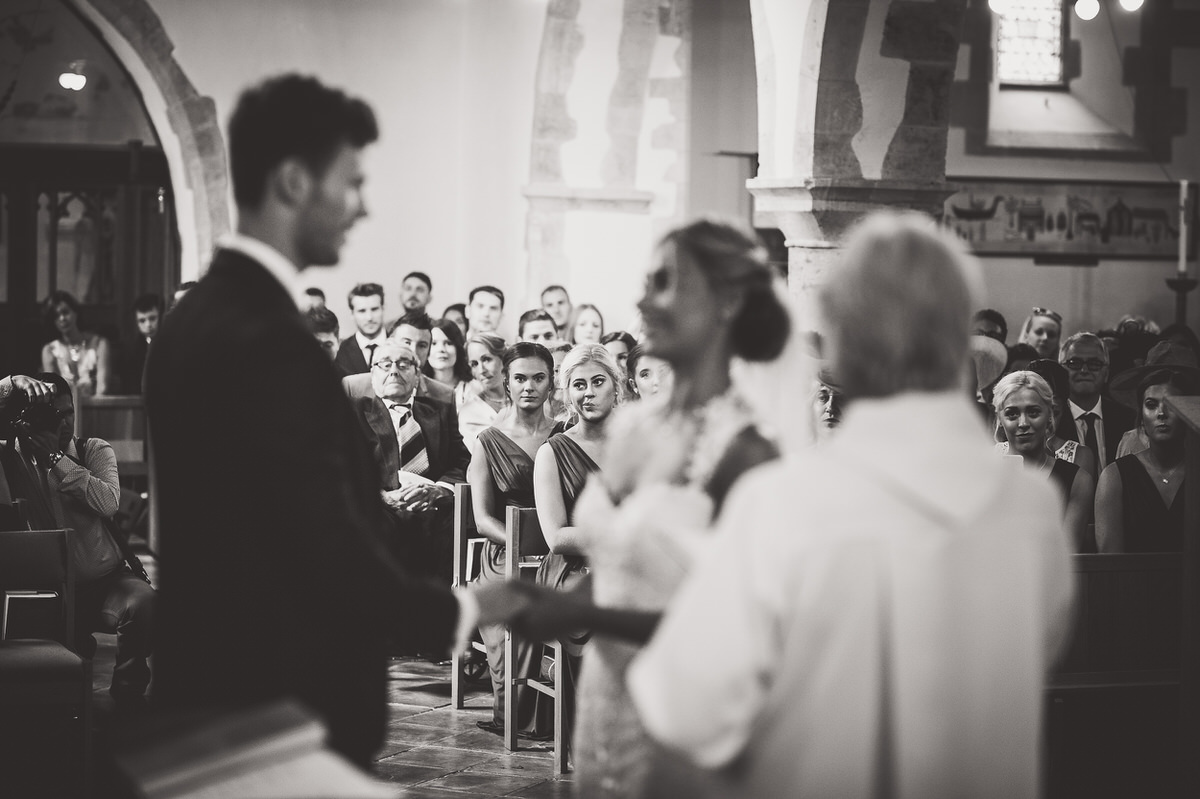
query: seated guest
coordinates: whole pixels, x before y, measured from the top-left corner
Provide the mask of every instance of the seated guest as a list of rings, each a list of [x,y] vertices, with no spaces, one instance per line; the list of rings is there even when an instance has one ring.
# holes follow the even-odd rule
[[[813,397],[814,427],[817,442],[826,440],[835,429],[841,424],[844,407],[844,398],[842,392],[828,369],[822,369],[817,380]]]
[[[428,356],[432,338],[432,321],[423,311],[413,311],[406,314],[391,324],[387,329],[386,340],[395,341],[413,350],[417,357],[422,371]],[[444,384],[428,376],[422,372],[417,375],[417,395],[453,405],[455,400],[453,387]],[[350,398],[371,396],[372,374],[349,375],[343,378],[343,387]]]
[[[465,444],[471,452],[475,451],[475,441],[480,432],[492,425],[510,401],[504,383],[502,359],[506,348],[503,339],[492,334],[475,333],[467,341],[468,362],[473,378],[473,390],[468,390],[464,396],[464,400],[458,410],[460,430]]]
[[[80,303],[69,292],[59,290],[52,293],[42,303],[43,318],[55,329],[56,337],[43,347],[41,358],[44,372],[58,374],[65,378],[79,397],[112,394],[112,384],[116,378],[110,341],[97,333],[81,331],[79,324]]]
[[[1005,345],[1008,331],[1006,319],[998,311],[991,309],[983,309],[975,313],[972,321],[974,334],[988,336],[997,340],[1000,344]]]
[[[573,306],[566,288],[560,285],[550,285],[542,290],[541,295],[542,308],[551,316],[559,332],[559,337],[563,339],[567,336],[573,311]]]
[[[1026,370],[1030,362],[1041,357],[1036,349],[1029,345],[1024,343],[1019,343],[1009,347],[1007,362],[1005,368],[1005,375],[1014,371],[1021,371]]]
[[[1054,431],[1048,435],[1047,445],[1057,459],[1076,464],[1096,480],[1099,472],[1096,453],[1087,446],[1076,441],[1064,438],[1058,431],[1071,429],[1073,422],[1070,416],[1068,400],[1069,392],[1069,377],[1066,368],[1056,361],[1045,359],[1036,359],[1030,362],[1028,370],[1042,377],[1050,386],[1053,393],[1056,414],[1055,418]],[[1008,454],[1008,444],[1006,440],[997,446],[1002,453]]]
[[[633,399],[644,399],[662,393],[669,395],[672,389],[673,375],[670,365],[665,361],[647,353],[643,347],[639,344],[631,350],[626,362],[627,372],[627,386]]]
[[[1195,368],[1200,366],[1200,358],[1190,344],[1180,342],[1180,338],[1174,337],[1156,344],[1147,355],[1144,363],[1138,366],[1157,367],[1177,366],[1185,368]],[[1119,374],[1111,381],[1110,390],[1112,397],[1118,402],[1131,408],[1136,405],[1135,389],[1137,381],[1143,373],[1132,369]],[[1139,423],[1123,435],[1117,449],[1116,457],[1119,458],[1145,450],[1150,446],[1143,426]]]
[[[304,311],[320,308],[326,308],[326,294],[319,288],[311,287],[305,289],[301,307]]]
[[[470,327],[477,332],[496,334],[499,329],[503,315],[505,300],[504,292],[495,286],[487,285],[474,287],[469,293],[469,298],[465,316],[470,323]]]
[[[550,552],[539,567],[537,582],[557,590],[570,590],[576,587],[587,572],[583,528],[574,526],[573,513],[576,501],[590,474],[599,470],[612,411],[621,402],[623,374],[606,347],[595,345],[577,345],[568,354],[562,365],[558,382],[565,394],[569,410],[576,423],[564,432],[552,435],[537,452],[533,474],[535,503],[542,532]],[[566,728],[570,731],[573,714],[573,689],[584,644],[591,633],[583,631],[565,637],[566,662],[557,670],[566,683],[572,703],[568,709]]]
[[[1033,347],[1041,358],[1057,358],[1059,354],[1059,346],[1062,330],[1062,318],[1058,313],[1044,308],[1035,307],[1025,321],[1023,325],[1019,341]]]
[[[1068,408],[1073,424],[1064,426],[1060,432],[1064,438],[1076,440],[1085,444],[1095,452],[1101,469],[1115,459],[1117,446],[1122,435],[1135,425],[1135,415],[1131,410],[1106,395],[1109,372],[1109,357],[1103,341],[1094,333],[1080,332],[1069,337],[1063,344],[1059,360],[1067,370],[1069,381]]]
[[[481,566],[480,583],[504,581],[506,528],[503,519],[506,507],[534,507],[534,457],[550,435],[553,422],[546,417],[543,408],[551,392],[553,360],[545,346],[521,341],[503,352],[500,374],[503,387],[512,399],[513,411],[479,433],[473,448],[467,474],[472,492],[472,504],[477,532],[488,540]],[[494,625],[479,628],[486,647],[494,695],[493,721],[479,723],[480,728],[499,733],[503,732],[505,700],[504,667],[504,626]],[[522,690],[515,699],[519,728],[529,727],[533,718],[535,690]],[[521,675],[534,676],[539,664],[534,661],[534,644],[528,643],[519,647],[518,663],[513,665]],[[471,348],[484,348],[482,354],[491,355],[478,334],[468,343]]]
[[[368,373],[378,347],[386,337],[384,329],[384,292],[381,285],[374,283],[356,284],[348,295],[347,301],[356,329],[355,334],[346,338],[340,346],[335,362],[341,376]]]
[[[1185,445],[1186,428],[1182,420],[1164,400],[1168,397],[1197,394],[1200,387],[1200,371],[1193,366],[1160,363],[1139,367],[1122,374],[1122,384],[1134,383],[1139,421],[1148,442],[1147,450],[1119,458],[1102,471],[1097,491],[1095,510],[1097,544],[1101,553],[1127,552],[1182,551],[1184,517]]]
[[[450,321],[459,327],[464,339],[469,335],[470,324],[466,316],[466,305],[463,303],[455,303],[448,306],[443,313],[442,318]]]
[[[621,370],[623,377],[622,383],[624,386],[624,378],[628,376],[626,370],[626,363],[630,352],[637,344],[636,338],[624,331],[613,331],[602,335],[600,342],[606,348],[616,361]]]
[[[560,380],[561,369],[567,355],[574,346],[564,341],[558,341],[547,346],[554,361],[553,391],[545,407],[547,416],[557,422],[554,433],[563,432],[571,420],[569,410],[565,402],[565,393],[561,387]]]
[[[603,318],[598,308],[594,305],[585,303],[578,306],[573,311],[569,327],[569,341],[573,344],[587,343],[592,344],[599,343],[604,333],[604,325]]]
[[[446,319],[433,320],[430,330],[431,338],[428,357],[422,370],[424,375],[452,389],[456,409],[461,408],[466,396],[466,392],[472,379],[464,337],[460,329],[453,321]]]
[[[417,311],[425,313],[431,299],[432,285],[431,279],[426,273],[419,271],[411,271],[403,278],[401,286],[401,304],[406,313]]]
[[[105,522],[117,512],[120,494],[116,458],[110,443],[98,438],[77,439],[73,437],[75,409],[70,386],[64,377],[46,372],[33,378],[19,374],[0,380],[0,414],[13,424],[14,437],[0,444],[0,455],[12,497],[24,499],[32,529],[50,530],[64,528],[73,530],[70,545],[75,577],[75,640],[71,647],[88,658],[96,645],[89,634],[99,631],[117,634],[117,651],[110,692],[119,705],[143,705],[151,674],[147,661],[151,653],[155,592],[142,575],[131,570],[122,542],[114,538]],[[27,405],[18,419],[15,412]]]
[[[380,471],[384,502],[400,521],[400,540],[394,549],[400,562],[414,571],[450,581],[452,569],[452,529],[453,483],[464,482],[470,455],[462,441],[453,405],[419,396],[416,390],[419,365],[413,350],[391,337],[380,346],[370,373],[373,396],[354,398],[351,404]]]
[[[1200,340],[1187,324],[1172,323],[1162,330],[1159,341],[1168,342],[1182,346],[1191,351],[1195,358],[1200,362]]]
[[[547,346],[558,339],[557,329],[550,315],[540,308],[524,312],[519,319],[518,326],[518,341],[540,343]]]
[[[339,324],[336,314],[324,306],[316,306],[308,309],[305,313],[305,320],[310,330],[324,351],[332,360],[336,359],[339,346]]]
[[[158,328],[164,312],[163,300],[160,295],[152,293],[140,295],[134,302],[133,307],[138,335],[125,354],[122,381],[122,390],[128,394],[141,394],[143,377],[146,356],[152,341],[157,334]]]
[[[1027,468],[1039,476],[1051,480],[1061,495],[1065,506],[1064,525],[1076,547],[1076,551],[1087,551],[1092,548],[1086,540],[1086,530],[1094,499],[1095,485],[1093,478],[1075,464],[1055,457],[1047,442],[1054,430],[1056,410],[1053,391],[1042,377],[1031,371],[1017,371],[1003,377],[996,385],[994,393],[994,406],[998,422],[1007,440],[1008,446],[1007,454],[1019,455]]]

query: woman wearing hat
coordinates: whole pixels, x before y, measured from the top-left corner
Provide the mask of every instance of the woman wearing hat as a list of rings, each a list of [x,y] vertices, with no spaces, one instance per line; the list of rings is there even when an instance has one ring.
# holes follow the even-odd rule
[[[1194,367],[1200,366],[1198,351],[1199,345],[1194,346],[1186,339],[1186,335],[1194,336],[1186,326],[1172,325],[1164,333],[1164,338],[1149,351],[1144,363],[1139,362],[1139,366],[1171,366]],[[1135,408],[1136,402],[1135,390],[1136,384],[1145,373],[1144,369],[1140,371],[1128,370],[1117,375],[1110,385],[1110,395],[1127,407]],[[1147,437],[1141,425],[1137,423],[1133,428],[1124,433],[1118,445],[1115,457],[1118,458],[1145,450],[1149,446]],[[1187,332],[1180,335],[1180,329]]]
[[[1092,510],[1095,482],[1091,475],[1075,464],[1056,457],[1048,442],[1055,428],[1056,409],[1053,391],[1044,378],[1034,372],[1022,370],[1005,375],[996,385],[994,391],[994,406],[998,422],[1007,440],[1009,453],[1020,456],[1025,466],[1042,474],[1059,488],[1065,504],[1063,524],[1075,543],[1077,551],[1086,551],[1091,548],[1086,540],[1087,523]]]
[[[1164,342],[1151,350],[1146,365],[1127,370],[1112,381],[1113,394],[1120,400],[1133,385],[1140,427],[1148,443],[1146,450],[1119,458],[1101,473],[1096,496],[1096,535],[1100,553],[1174,551],[1182,550],[1184,501],[1181,489],[1185,478],[1185,425],[1166,401],[1168,397],[1195,394],[1200,383],[1200,369],[1187,363],[1186,353],[1172,343]]]

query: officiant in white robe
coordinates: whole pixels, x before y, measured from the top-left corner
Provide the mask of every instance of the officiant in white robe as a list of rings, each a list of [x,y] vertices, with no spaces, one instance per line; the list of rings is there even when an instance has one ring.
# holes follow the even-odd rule
[[[856,236],[821,299],[828,353],[849,401],[843,425],[827,443],[745,476],[728,501],[715,540],[672,601],[656,635],[631,667],[627,685],[649,735],[693,765],[691,784],[682,785],[687,769],[665,768],[662,795],[896,797],[1037,797],[1039,790],[1043,686],[1052,661],[1065,638],[1073,585],[1069,541],[1061,527],[1061,502],[1046,480],[995,454],[962,381],[971,311],[979,305],[977,266],[957,247],[909,216],[873,220]],[[697,666],[695,644],[711,642]]]

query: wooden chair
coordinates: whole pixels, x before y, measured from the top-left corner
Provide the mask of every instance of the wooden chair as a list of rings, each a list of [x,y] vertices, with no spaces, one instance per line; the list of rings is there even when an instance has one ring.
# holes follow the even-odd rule
[[[46,531],[0,531],[0,598],[7,591],[54,592],[57,598],[58,610],[58,622],[49,639],[0,640],[0,706],[49,706],[78,707],[82,785],[86,788],[90,780],[91,753],[92,663],[74,652],[74,574],[67,529]]]
[[[507,701],[505,705],[505,734],[506,748],[510,751],[517,750],[516,709],[516,688],[523,685],[552,698],[554,703],[554,773],[561,774],[566,772],[566,759],[564,709],[565,698],[563,672],[565,665],[563,646],[558,640],[544,645],[553,650],[554,678],[547,681],[515,675],[512,666],[516,661],[516,640],[510,628],[505,634],[505,684]],[[535,509],[509,507],[506,513],[506,579],[522,579],[534,576],[542,558],[549,553]]]
[[[453,587],[465,586],[477,575],[486,539],[477,535],[471,501],[471,492],[469,484],[461,483],[454,486],[453,533],[454,537],[453,560]],[[455,651],[452,656],[451,693],[452,706],[457,709],[464,708],[466,675],[464,671],[464,652]],[[480,641],[472,641],[471,649],[486,656],[486,649]]]

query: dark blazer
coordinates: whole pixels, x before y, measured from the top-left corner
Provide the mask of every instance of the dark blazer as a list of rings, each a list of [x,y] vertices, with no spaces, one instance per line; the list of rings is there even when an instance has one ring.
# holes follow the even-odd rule
[[[430,464],[427,476],[432,480],[452,483],[465,482],[465,473],[471,457],[462,439],[453,405],[418,396],[413,401],[413,415],[422,431]],[[398,472],[400,465],[399,443],[390,415],[384,402],[372,393],[370,397],[352,398],[356,416],[370,445],[375,461],[379,466],[381,481],[385,490],[393,490],[399,487]]]
[[[146,402],[154,448],[161,529],[161,591],[156,630],[154,704],[167,709],[241,707],[287,696],[295,696],[322,715],[328,727],[330,746],[360,765],[367,765],[383,740],[387,710],[386,673],[388,637],[398,630],[438,652],[449,647],[458,606],[448,589],[409,579],[389,554],[383,538],[391,524],[381,498],[379,477],[332,365],[308,330],[288,292],[261,264],[235,251],[218,251],[207,274],[165,318],[147,363]]]
[[[1107,396],[1101,396],[1100,404],[1103,420],[1105,443],[1105,451],[1100,469],[1114,461],[1119,444],[1124,433],[1134,428],[1137,421],[1136,412]],[[1065,440],[1080,441],[1076,426],[1072,418],[1067,430],[1058,432]]]
[[[335,358],[334,364],[338,371],[339,376],[344,377],[349,375],[369,372],[369,367],[359,346],[355,334],[342,340]]]

